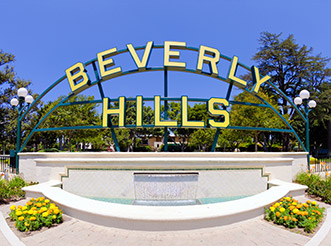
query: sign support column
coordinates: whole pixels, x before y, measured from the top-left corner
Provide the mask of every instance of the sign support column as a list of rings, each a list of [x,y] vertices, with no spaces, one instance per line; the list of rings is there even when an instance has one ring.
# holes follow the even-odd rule
[[[165,67],[164,70],[164,97],[167,98],[168,96],[168,78],[167,67]],[[164,152],[167,152],[168,150],[168,128],[166,127],[164,127]],[[168,102],[166,99],[164,102],[165,113],[164,111],[164,120],[168,120],[168,113],[167,115],[168,107]]]

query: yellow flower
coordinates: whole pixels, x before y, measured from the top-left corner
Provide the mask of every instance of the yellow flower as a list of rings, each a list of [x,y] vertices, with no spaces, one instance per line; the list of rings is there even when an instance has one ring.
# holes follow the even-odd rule
[[[43,218],[44,217],[47,217],[48,216],[48,212],[46,212],[42,213]]]
[[[18,219],[19,221],[23,221],[24,220],[24,216],[20,216]]]
[[[46,200],[45,199],[44,197],[40,197],[39,200],[40,201]]]
[[[15,204],[14,206],[13,204],[10,208],[11,210],[15,210],[16,208]]]
[[[42,205],[41,203],[37,203],[36,205],[39,209]]]
[[[312,205],[316,205],[317,203],[318,202],[314,201],[313,200]]]
[[[21,209],[22,207],[23,206],[19,205],[18,204],[17,209]]]
[[[46,199],[45,202],[46,204],[50,202],[49,199]]]
[[[36,215],[38,212],[37,211],[33,211],[33,215]]]
[[[307,208],[309,207],[307,203],[304,203],[303,206]]]
[[[31,210],[37,210],[37,208],[36,207],[32,207]]]
[[[23,223],[26,224],[24,225],[28,227],[30,224],[27,222]]]
[[[55,212],[53,213],[57,215],[60,211],[57,209],[56,209],[53,211]]]
[[[292,205],[295,206],[298,204],[295,202],[293,202]]]
[[[47,208],[45,207],[41,207],[40,211],[41,210],[43,212],[47,211]]]
[[[36,199],[32,198],[31,197],[30,201],[34,201]]]
[[[23,212],[25,210],[27,210],[27,208],[28,207],[24,206],[22,208]]]
[[[22,214],[22,213],[19,209],[17,212],[16,210],[16,215],[19,216],[23,215]]]
[[[308,199],[306,203],[309,204],[312,202],[309,200]]]
[[[298,204],[297,207],[299,209],[301,209],[303,205],[302,204]]]
[[[288,201],[291,201],[291,198],[289,197],[284,198]]]
[[[33,214],[33,210],[30,209],[28,212],[29,215],[32,215]]]
[[[280,209],[280,213],[281,211],[283,213],[285,210],[285,208],[281,207]]]
[[[37,218],[33,216],[31,217],[30,218],[31,221],[35,221],[36,219]]]
[[[295,214],[296,214],[300,211],[298,209],[294,209],[293,212]]]
[[[52,218],[55,219],[56,219],[56,215],[53,215]]]
[[[24,213],[22,214],[27,214],[29,212],[26,210],[22,212]]]
[[[271,206],[269,209],[273,212],[275,209],[275,207]]]

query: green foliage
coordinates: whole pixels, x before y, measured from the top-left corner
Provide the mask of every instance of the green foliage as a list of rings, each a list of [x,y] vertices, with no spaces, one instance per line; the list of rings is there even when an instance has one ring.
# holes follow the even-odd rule
[[[17,77],[12,64],[15,60],[15,56],[9,53],[6,53],[0,50],[0,88],[1,86],[0,95],[0,117],[2,124],[0,124],[0,143],[5,147],[7,152],[15,146],[16,140],[16,124],[18,116],[17,110],[13,109],[10,104],[10,100],[15,97],[17,97],[17,90],[22,87],[27,88],[29,94],[36,98],[38,95],[32,93],[32,92],[29,88],[31,84],[31,81],[26,81]],[[36,110],[39,106],[38,104],[24,119],[22,123],[22,130],[24,137],[27,129],[31,129],[31,121],[35,118],[36,114]]]
[[[313,49],[304,45],[297,44],[292,34],[285,39],[281,39],[281,34],[274,34],[267,32],[262,32],[260,38],[260,48],[253,58],[257,63],[260,73],[264,75],[268,74],[271,78],[271,82],[274,84],[292,100],[298,95],[302,89],[308,89],[315,100],[314,96],[320,96],[321,92],[320,86],[324,84],[330,86],[330,80],[331,70],[327,66],[330,59],[320,55],[312,55]],[[305,139],[303,130],[305,130],[302,119],[295,114],[295,110],[283,97],[279,95],[273,87],[265,85],[264,88],[270,94],[277,95],[277,101],[281,109],[281,113],[294,123],[294,129],[298,131],[301,139]],[[284,133],[282,137],[283,141],[283,150],[288,151],[291,145],[290,139],[288,134]],[[320,120],[316,119],[322,119],[324,114],[317,110],[318,116],[314,117],[318,123],[321,128]],[[330,110],[330,93],[322,98],[328,98],[327,108]],[[317,126],[316,133],[320,130]]]
[[[23,198],[25,194],[26,193],[20,189],[28,185],[21,177],[17,176],[14,177],[14,178],[8,181],[6,180],[0,180],[0,203],[2,203],[12,199],[16,199]]]
[[[308,187],[308,193],[312,195],[319,196],[322,200],[322,201],[326,203],[331,204],[331,177],[326,177],[324,181],[319,175],[315,175],[307,173],[301,173],[299,174],[298,174],[295,181],[300,184],[307,185]]]
[[[153,150],[151,146],[140,146],[138,147],[134,147],[133,151],[136,152],[152,152]]]
[[[43,149],[38,152],[58,152],[60,151],[56,148],[51,148],[49,149]]]
[[[328,127],[331,127],[331,82],[325,82],[316,88],[316,91],[312,93],[311,97],[315,99],[317,103],[316,108],[310,112],[310,142],[322,149],[328,149]],[[331,75],[331,70],[330,73]]]
[[[230,115],[231,121],[231,126],[247,126],[252,127],[275,128],[285,128],[283,121],[271,109],[263,107],[248,106],[239,104],[236,104],[231,107]],[[241,143],[245,143],[249,144],[252,143],[252,137],[255,145],[255,151],[258,151],[258,143],[262,146],[265,151],[271,151],[274,143],[277,138],[277,134],[274,134],[266,132],[254,131],[242,131],[223,129],[219,138],[218,144],[232,150],[238,149]],[[247,102],[260,104],[263,102],[245,91],[237,95],[234,100],[238,102]],[[280,111],[274,96],[270,96],[262,91],[260,91],[259,96],[269,103],[274,108],[278,111]]]

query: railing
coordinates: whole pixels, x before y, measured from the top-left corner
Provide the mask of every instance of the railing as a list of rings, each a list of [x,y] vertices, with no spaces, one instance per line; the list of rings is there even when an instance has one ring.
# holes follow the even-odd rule
[[[324,158],[317,158],[312,160],[310,164],[311,166],[311,172],[326,172],[331,171],[331,157],[326,157]]]
[[[7,171],[12,173],[13,171],[14,173],[14,167],[10,165],[10,156],[6,155],[0,155],[0,172],[5,172]]]

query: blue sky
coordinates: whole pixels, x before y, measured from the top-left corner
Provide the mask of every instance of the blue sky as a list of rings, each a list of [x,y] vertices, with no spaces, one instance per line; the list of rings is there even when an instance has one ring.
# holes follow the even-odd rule
[[[178,1],[97,1],[76,0],[22,1],[11,0],[0,3],[2,25],[1,23],[0,49],[16,55],[15,70],[20,78],[33,81],[32,89],[36,93],[40,93],[64,74],[65,70],[77,62],[85,62],[96,57],[96,53],[115,47],[120,50],[125,48],[127,43],[131,43],[135,46],[144,46],[149,40],[161,45],[165,41],[184,41],[189,46],[198,47],[202,44],[218,49],[221,53],[230,57],[236,54],[241,62],[249,66],[254,65],[251,59],[259,46],[258,39],[261,32],[283,33],[283,39],[292,33],[298,42],[314,48],[314,54],[320,53],[324,56],[331,57],[330,42],[331,38],[330,17],[331,2],[326,0],[314,1],[283,0],[273,1],[258,0]],[[109,97],[145,95],[143,96],[163,95],[162,73],[155,72],[126,76],[103,83]],[[169,96],[187,95],[193,97],[208,98],[212,96],[224,95],[226,84],[203,76],[174,72],[169,75]],[[46,101],[53,100],[58,96],[69,92],[69,86],[65,84],[43,99]],[[91,88],[86,94],[96,95],[96,88]]]

